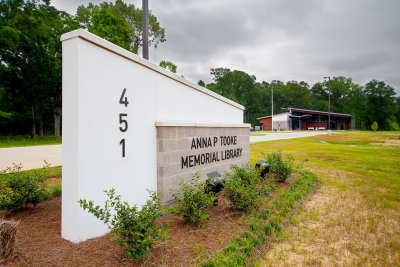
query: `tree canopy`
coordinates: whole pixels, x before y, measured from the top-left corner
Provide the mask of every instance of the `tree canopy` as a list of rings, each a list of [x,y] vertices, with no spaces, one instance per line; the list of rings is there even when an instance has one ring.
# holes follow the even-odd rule
[[[126,4],[122,0],[118,0],[114,3],[105,2],[99,5],[90,4],[78,7],[76,16],[73,16],[50,5],[50,0],[1,0],[0,6],[0,134],[10,134],[29,133],[33,136],[38,134],[43,137],[44,132],[54,132],[55,136],[60,136],[61,116],[62,56],[60,36],[64,33],[79,28],[83,28],[137,54],[142,42],[142,11],[131,4]],[[149,18],[149,43],[156,47],[160,43],[165,42],[165,29],[161,27],[155,16],[150,11]]]
[[[173,73],[176,73],[177,67],[175,64],[170,61],[168,61],[162,60],[159,64],[160,67],[167,69]]]
[[[95,34],[112,42],[136,54],[142,46],[142,10],[136,7],[132,4],[127,4],[121,0],[116,0],[115,3],[104,2],[99,5],[95,5],[90,3],[86,6],[80,5],[77,10],[76,19],[80,24],[80,26]],[[149,11],[149,45],[151,46],[157,47],[159,43],[165,42],[165,29],[161,27],[156,17]]]
[[[274,114],[281,113],[283,108],[291,107],[296,108],[310,109],[322,111],[328,111],[328,81],[320,82],[316,83],[312,86],[303,81],[289,81],[285,83],[278,80],[257,82],[255,76],[236,70],[231,70],[227,68],[212,68],[210,72],[213,82],[206,85],[203,81],[199,81],[199,84],[206,87],[211,90],[245,106],[245,121],[254,125],[258,124],[257,117],[271,115],[272,89],[274,97]],[[381,129],[388,130],[394,130],[400,122],[400,97],[396,97],[395,89],[382,81],[372,80],[363,86],[355,83],[350,77],[333,77],[330,82],[331,97],[331,112],[352,114],[355,119],[355,127],[358,129],[369,130],[373,122],[376,121]]]
[[[46,110],[55,110],[61,108],[61,46],[60,35],[79,27],[70,15],[49,5],[48,1],[33,1],[25,2],[21,0],[9,0],[0,2],[0,59],[2,64],[0,70],[2,99],[0,110],[5,110],[13,114],[14,127],[23,127],[21,124],[30,117],[31,121],[31,134],[36,136],[36,119],[39,118],[39,134],[43,137],[45,114]]]

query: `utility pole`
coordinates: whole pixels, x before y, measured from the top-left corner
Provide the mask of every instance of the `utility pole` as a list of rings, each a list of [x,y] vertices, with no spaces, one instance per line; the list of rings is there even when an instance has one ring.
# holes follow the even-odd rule
[[[330,76],[326,77],[324,77],[324,79],[328,79],[328,92],[329,90],[328,97],[328,102],[329,104],[328,107],[329,105],[328,110],[328,131],[330,131],[330,96],[331,92],[330,87]]]
[[[271,115],[272,113],[271,118],[271,131],[273,131],[273,111],[274,113],[273,106],[273,85],[271,84],[272,91],[272,95],[271,108]]]
[[[142,0],[142,25],[143,31],[142,29],[143,49],[143,58],[147,60],[149,60],[149,54],[148,35],[148,25],[149,21],[148,16],[148,0]]]

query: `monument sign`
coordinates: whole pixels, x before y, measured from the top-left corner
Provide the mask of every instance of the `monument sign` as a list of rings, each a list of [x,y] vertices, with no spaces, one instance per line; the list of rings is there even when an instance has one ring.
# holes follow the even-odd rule
[[[243,113],[244,107],[209,90],[188,81],[84,30],[80,29],[62,35],[63,63],[63,126],[62,237],[74,242],[79,242],[108,233],[108,229],[101,221],[81,209],[78,203],[79,199],[93,200],[102,205],[106,199],[103,190],[115,189],[124,201],[141,206],[149,199],[147,189],[157,191],[164,202],[172,201],[171,192],[175,190],[182,179],[189,180],[194,173],[199,172],[205,180],[207,173],[213,171],[225,172],[233,164],[241,165],[249,162],[249,125],[243,123]]]

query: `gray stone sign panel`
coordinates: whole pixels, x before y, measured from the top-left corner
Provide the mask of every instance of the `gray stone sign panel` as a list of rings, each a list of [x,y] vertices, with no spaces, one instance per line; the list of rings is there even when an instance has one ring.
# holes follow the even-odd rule
[[[158,174],[157,185],[157,191],[161,196],[162,202],[168,202],[172,200],[172,192],[175,192],[179,184],[182,180],[189,181],[196,172],[199,172],[203,180],[207,179],[206,174],[213,171],[217,171],[221,174],[230,169],[231,165],[241,165],[249,163],[250,153],[249,127],[213,127],[175,126],[169,127],[163,126],[157,128],[157,170]]]

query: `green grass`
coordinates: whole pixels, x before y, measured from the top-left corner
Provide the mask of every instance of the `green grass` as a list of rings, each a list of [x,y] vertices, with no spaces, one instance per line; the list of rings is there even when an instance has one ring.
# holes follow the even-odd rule
[[[347,181],[346,185],[355,186],[359,187],[359,192],[365,195],[372,202],[382,204],[387,200],[400,209],[400,203],[397,199],[400,191],[400,146],[384,146],[376,144],[393,137],[393,133],[350,132],[343,134],[336,134],[328,136],[318,136],[307,138],[265,142],[251,145],[251,161],[255,163],[258,159],[263,157],[261,153],[265,153],[280,149],[285,153],[291,155],[298,161],[307,161],[305,165],[322,169],[326,168],[346,171],[353,174],[353,179]],[[325,179],[327,183],[334,184],[338,182],[334,179]]]
[[[292,155],[301,165],[317,173],[321,179],[323,189],[318,191],[325,204],[318,206],[318,216],[311,216],[311,211],[316,212],[315,207],[300,214],[293,219],[294,224],[300,220],[302,227],[313,225],[318,221],[318,231],[312,231],[301,237],[301,228],[293,227],[284,233],[275,248],[265,255],[263,265],[273,265],[277,264],[288,265],[311,264],[324,265],[323,261],[328,262],[333,265],[343,265],[356,266],[361,265],[384,266],[395,266],[399,263],[400,230],[400,143],[392,143],[400,135],[396,132],[363,132],[355,131],[316,136],[307,138],[273,141],[251,144],[251,163],[263,158],[263,153],[267,153],[281,149],[285,155]]]
[[[31,146],[48,145],[57,145],[62,143],[62,138],[60,137],[56,139],[54,136],[44,136],[43,140],[37,137],[33,138],[29,136],[18,135],[20,136],[0,136],[0,148],[17,147]]]

